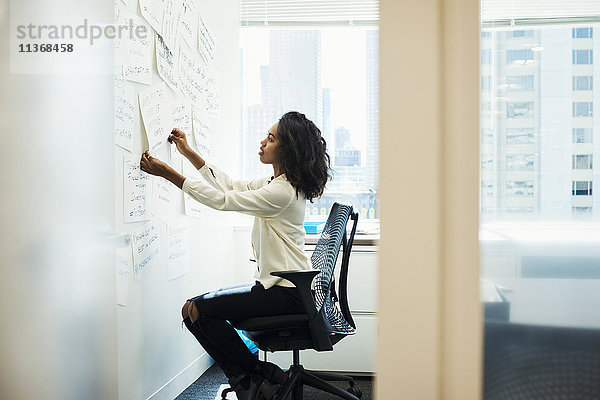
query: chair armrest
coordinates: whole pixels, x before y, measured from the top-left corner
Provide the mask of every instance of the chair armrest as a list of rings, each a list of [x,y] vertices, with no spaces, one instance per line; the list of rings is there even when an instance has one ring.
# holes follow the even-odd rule
[[[271,272],[270,275],[279,277],[287,280],[294,284],[298,290],[301,301],[310,320],[314,318],[316,314],[316,306],[311,289],[311,285],[314,278],[317,275],[322,271],[311,268],[310,270],[282,271]]]

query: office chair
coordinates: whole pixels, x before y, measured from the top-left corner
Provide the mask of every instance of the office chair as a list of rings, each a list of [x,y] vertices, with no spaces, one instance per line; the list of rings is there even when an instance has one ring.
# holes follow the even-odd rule
[[[349,311],[347,292],[347,279],[349,259],[359,214],[353,212],[352,206],[334,203],[317,245],[311,257],[312,270],[276,272],[271,273],[293,283],[297,287],[305,310],[304,314],[252,318],[232,323],[237,328],[246,331],[247,336],[257,344],[258,348],[264,351],[293,351],[293,362],[288,371],[287,383],[281,387],[275,400],[302,400],[304,384],[349,400],[358,400],[363,394],[352,377],[338,374],[305,370],[300,363],[299,350],[312,349],[319,351],[332,351],[334,345],[346,336],[354,334],[356,326]],[[343,249],[337,297],[334,271],[340,247]],[[347,391],[326,381],[345,381],[349,383]],[[349,218],[353,221],[350,236],[347,238],[347,226]]]

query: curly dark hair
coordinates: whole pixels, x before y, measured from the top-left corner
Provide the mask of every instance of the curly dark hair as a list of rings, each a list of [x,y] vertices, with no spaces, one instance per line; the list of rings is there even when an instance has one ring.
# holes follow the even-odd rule
[[[286,174],[287,179],[296,190],[296,196],[300,190],[312,204],[313,199],[321,196],[327,182],[331,177],[330,170],[330,157],[326,151],[326,141],[321,135],[321,131],[302,113],[292,111],[284,114],[279,121],[277,132],[279,143],[277,150],[279,157],[281,171]]]

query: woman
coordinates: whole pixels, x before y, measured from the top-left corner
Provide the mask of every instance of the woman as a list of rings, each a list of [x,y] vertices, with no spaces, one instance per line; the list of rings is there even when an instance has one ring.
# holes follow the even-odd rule
[[[272,177],[247,181],[233,180],[214,166],[205,164],[204,160],[189,147],[184,133],[175,128],[168,139],[199,171],[210,185],[187,179],[163,162],[144,152],[141,159],[141,169],[147,173],[163,177],[206,206],[222,211],[236,211],[255,216],[252,234],[252,246],[257,264],[256,283],[230,287],[207,293],[186,301],[182,310],[183,322],[204,348],[222,368],[239,399],[271,399],[276,393],[273,385],[285,383],[287,374],[274,364],[260,361],[250,352],[229,322],[255,317],[300,313],[304,312],[295,287],[288,281],[272,276],[271,272],[311,268],[304,250],[304,233],[303,224],[307,198],[310,202],[322,194],[329,176],[330,158],[326,151],[326,143],[317,127],[300,112],[288,112],[270,128],[266,137],[260,142],[259,161],[273,166]]]

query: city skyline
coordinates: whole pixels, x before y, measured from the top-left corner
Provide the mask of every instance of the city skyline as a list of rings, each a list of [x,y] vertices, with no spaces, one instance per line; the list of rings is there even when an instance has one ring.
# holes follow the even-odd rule
[[[327,210],[332,202],[340,199],[340,193],[366,215],[375,218],[377,190],[378,159],[366,162],[367,152],[378,158],[378,149],[374,151],[371,147],[378,146],[378,125],[372,123],[374,118],[373,110],[378,108],[378,85],[373,85],[373,79],[378,79],[378,75],[372,71],[378,70],[378,48],[370,49],[369,45],[377,42],[377,37],[362,28],[352,32],[353,37],[360,36],[361,40],[353,41],[346,35],[340,35],[341,30],[330,36],[331,30],[313,29],[262,29],[257,36],[250,35],[241,39],[243,73],[243,151],[242,174],[250,178],[270,173],[269,169],[258,163],[255,155],[258,143],[268,128],[285,112],[291,110],[301,111],[319,127],[327,143],[332,166],[332,180],[328,183],[325,194],[309,207],[321,214]],[[332,41],[343,38],[344,45],[339,45],[344,57],[330,51]],[[366,107],[368,101],[376,102]],[[367,55],[375,59],[367,61]]]

